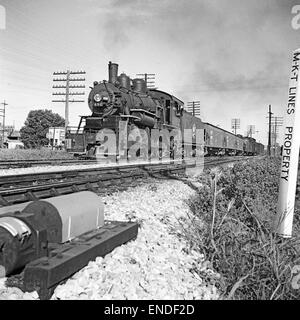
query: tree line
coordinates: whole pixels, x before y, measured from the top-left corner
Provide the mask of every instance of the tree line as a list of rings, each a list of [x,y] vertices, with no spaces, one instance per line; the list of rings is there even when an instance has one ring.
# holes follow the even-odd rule
[[[50,127],[65,127],[65,120],[58,114],[46,109],[40,109],[38,110],[34,110],[30,111],[23,126],[20,130],[20,139],[24,144],[25,148],[38,148],[49,145],[49,140],[46,136]]]

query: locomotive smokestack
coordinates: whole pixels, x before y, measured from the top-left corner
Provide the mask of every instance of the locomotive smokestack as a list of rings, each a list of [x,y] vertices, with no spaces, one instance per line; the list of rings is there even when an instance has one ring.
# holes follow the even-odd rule
[[[113,84],[117,81],[118,71],[118,64],[114,63],[113,64],[110,60],[108,67],[109,74],[109,78],[108,82]]]

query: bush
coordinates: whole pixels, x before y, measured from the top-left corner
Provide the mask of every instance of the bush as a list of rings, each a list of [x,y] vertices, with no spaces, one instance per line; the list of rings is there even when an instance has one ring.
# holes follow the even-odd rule
[[[31,110],[28,115],[23,127],[21,128],[20,133],[21,137],[20,138],[24,144],[26,148],[39,148],[48,144],[50,140],[46,137],[49,127],[63,127],[65,124],[65,120],[58,114],[46,109],[44,110],[40,109],[38,110]]]
[[[283,239],[273,233],[273,222],[276,211],[279,183],[279,160],[253,160],[236,164],[231,168],[207,171],[199,179],[203,186],[199,190],[198,194],[188,202],[194,215],[189,222],[185,221],[182,225],[187,225],[183,230],[185,238],[189,241],[191,248],[205,253],[207,260],[211,261],[214,270],[220,274],[220,279],[214,279],[221,292],[224,299],[300,299],[300,289],[295,291],[295,276],[292,272],[300,262],[299,249],[300,237],[294,237],[290,239]],[[295,230],[299,229],[299,219],[295,218]],[[294,280],[294,289],[290,286]]]

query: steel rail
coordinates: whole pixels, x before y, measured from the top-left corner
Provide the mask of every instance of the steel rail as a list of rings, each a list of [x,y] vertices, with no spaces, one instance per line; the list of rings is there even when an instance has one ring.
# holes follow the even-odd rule
[[[97,163],[97,160],[83,159],[47,159],[39,160],[31,159],[29,160],[0,160],[0,169],[22,168],[41,166],[51,166],[58,165],[56,166],[69,165],[84,165]]]
[[[52,166],[75,165],[84,165],[95,164],[99,163],[99,161],[95,159],[44,159],[40,160],[36,159],[22,160],[16,160],[12,159],[14,160],[0,160],[0,169],[23,168],[41,166]],[[238,157],[239,158],[245,158],[245,156],[229,156],[227,157],[212,157],[214,158],[209,157],[205,157],[204,160],[206,163],[215,161],[218,159],[232,158],[233,159]]]
[[[177,163],[138,164],[106,167],[88,168],[73,170],[25,174],[13,176],[4,176],[0,178],[0,206],[6,206],[65,194],[87,190],[94,191],[98,193],[104,193],[108,191],[117,190],[121,191],[144,180],[148,177],[162,177],[167,178],[169,174],[180,173],[185,173],[185,169],[195,167],[195,163],[191,162],[186,164]],[[209,163],[204,164],[204,168],[251,159],[254,157],[242,157],[237,159],[217,159]]]
[[[125,189],[129,186],[128,183],[135,183],[146,177],[156,176],[154,174],[163,174],[184,172],[187,165],[179,164],[172,165],[168,164],[160,165],[157,164],[153,165],[130,166],[114,167],[110,170],[106,167],[96,168],[98,170],[88,169],[73,171],[67,171],[44,174],[33,174],[33,177],[29,175],[22,175],[21,180],[19,176],[2,177],[6,179],[6,187],[2,184],[0,191],[0,205],[5,206],[61,195],[80,191],[89,190],[99,193],[107,192],[107,190],[118,189],[118,190]],[[27,184],[24,184],[24,178],[27,178]],[[40,183],[42,178],[45,183]]]

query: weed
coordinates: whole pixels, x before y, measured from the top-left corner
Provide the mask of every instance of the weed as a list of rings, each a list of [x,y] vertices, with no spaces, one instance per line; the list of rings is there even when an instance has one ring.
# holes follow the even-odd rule
[[[300,299],[300,290],[296,290],[292,283],[295,278],[292,272],[293,268],[300,263],[300,234],[290,239],[284,239],[273,233],[273,223],[276,212],[279,184],[278,174],[279,170],[279,160],[266,160],[252,160],[247,162],[236,164],[231,168],[210,171],[206,171],[199,179],[203,187],[199,188],[198,194],[188,201],[194,217],[189,217],[182,225],[184,237],[189,243],[191,249],[198,250],[206,255],[206,259],[211,261],[214,270],[220,274],[220,279],[213,279],[220,291],[223,299]],[[300,220],[296,215],[294,222],[295,226],[294,231],[299,230]],[[299,211],[300,207],[296,205],[295,216]]]

